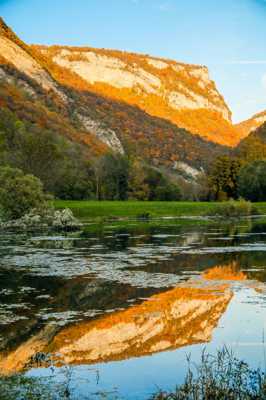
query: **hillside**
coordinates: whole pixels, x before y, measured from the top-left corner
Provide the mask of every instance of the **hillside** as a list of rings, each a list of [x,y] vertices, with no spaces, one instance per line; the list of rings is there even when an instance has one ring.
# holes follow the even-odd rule
[[[90,157],[109,150],[117,152],[137,155],[153,165],[166,167],[174,170],[179,168],[179,162],[185,163],[181,168],[188,166],[199,169],[206,167],[214,157],[224,151],[224,147],[215,144],[189,132],[164,118],[154,117],[135,105],[113,99],[109,96],[96,93],[88,83],[75,72],[59,65],[33,47],[29,47],[24,43],[1,20],[0,27],[0,68],[1,90],[1,106],[14,111],[19,119],[39,125],[65,136],[72,141],[82,143],[88,151]],[[230,113],[225,106],[221,106],[226,116],[230,119]]]
[[[252,161],[266,158],[266,122],[265,122],[257,128],[252,131],[247,137],[243,139],[235,149],[235,153],[241,157],[244,160],[248,162],[252,162]]]
[[[264,112],[258,113],[256,114],[249,119],[240,123],[236,125],[237,130],[239,131],[242,138],[244,138],[254,131],[265,122],[266,122],[266,111],[262,111]]]
[[[82,84],[75,79],[71,79],[67,81],[73,87],[89,90],[112,99],[123,100],[129,104],[137,106],[151,115],[167,119],[179,127],[182,127],[211,141],[224,145],[233,146],[238,143],[241,138],[237,130],[231,123],[231,112],[216,87],[214,82],[210,79],[208,69],[204,66],[186,64],[174,61],[152,57],[147,55],[135,54],[113,50],[56,46],[32,46],[32,50],[40,52],[47,60],[75,74],[83,80]],[[66,83],[63,78],[62,83]]]

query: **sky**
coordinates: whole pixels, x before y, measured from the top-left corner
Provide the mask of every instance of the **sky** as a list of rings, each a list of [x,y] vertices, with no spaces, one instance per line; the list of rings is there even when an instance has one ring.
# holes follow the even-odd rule
[[[233,112],[233,120],[237,122],[248,118],[258,112],[266,110],[266,0],[0,0],[0,14],[11,28],[27,43],[44,44],[56,44],[118,49],[164,57],[183,62],[207,65],[212,78]]]

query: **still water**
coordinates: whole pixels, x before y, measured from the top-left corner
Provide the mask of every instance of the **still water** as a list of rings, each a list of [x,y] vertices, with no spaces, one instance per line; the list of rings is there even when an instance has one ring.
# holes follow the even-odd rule
[[[50,368],[39,367],[29,368],[29,362],[40,353],[56,354],[59,361],[56,370],[57,379],[61,379],[62,365],[71,365],[71,382],[74,393],[80,398],[84,395],[103,392],[126,399],[139,400],[147,399],[159,388],[165,390],[173,388],[185,378],[188,354],[194,362],[198,361],[204,348],[209,352],[214,352],[225,345],[232,349],[237,357],[243,358],[256,367],[265,365],[266,291],[266,219],[245,219],[234,222],[201,221],[195,219],[165,220],[144,223],[132,222],[125,225],[118,223],[103,226],[87,225],[82,232],[61,235],[38,233],[25,234],[1,233],[0,241],[0,374],[11,374],[23,371],[30,376],[47,376],[51,373]]]

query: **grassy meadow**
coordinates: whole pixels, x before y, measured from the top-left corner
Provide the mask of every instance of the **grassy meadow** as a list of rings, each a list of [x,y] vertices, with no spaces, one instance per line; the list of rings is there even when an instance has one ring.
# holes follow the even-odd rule
[[[198,216],[204,216],[213,213],[216,208],[225,203],[211,202],[165,202],[155,201],[151,202],[145,201],[66,201],[58,200],[53,203],[56,209],[70,208],[76,217],[82,220],[89,219],[117,217],[124,218],[133,218],[147,214],[151,217],[155,218],[164,217]],[[255,206],[259,214],[266,214],[266,202],[264,203],[255,203]]]

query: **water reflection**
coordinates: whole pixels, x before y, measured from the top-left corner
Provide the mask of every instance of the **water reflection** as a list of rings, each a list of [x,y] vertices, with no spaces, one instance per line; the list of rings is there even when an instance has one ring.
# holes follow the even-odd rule
[[[0,373],[5,374],[18,372],[28,365],[37,353],[60,354],[60,363],[71,364],[88,364],[118,360],[142,356],[198,343],[205,343],[211,340],[213,330],[226,309],[233,295],[229,282],[246,280],[246,275],[242,272],[238,271],[235,263],[223,266],[218,266],[207,271],[197,280],[190,279],[186,284],[181,284],[175,288],[153,296],[140,304],[123,311],[113,312],[93,321],[77,323],[61,330],[60,324],[50,323],[36,335],[6,356],[3,356],[0,362]]]
[[[115,313],[100,320],[87,323],[83,323],[64,329],[54,339],[50,347],[53,352],[59,353],[66,363],[87,363],[86,364],[118,360],[150,354],[165,350],[173,349],[190,344],[205,342],[210,340],[212,332],[231,299],[232,293],[224,287],[219,286],[211,289],[189,288],[177,288],[159,295],[153,296],[150,300],[143,303],[126,311]]]
[[[263,330],[265,301],[265,276],[266,226],[265,221],[244,221],[234,224],[220,224],[198,225],[181,222],[134,225],[125,227],[107,226],[99,232],[90,227],[79,234],[63,236],[31,235],[1,235],[0,241],[0,366],[2,373],[11,373],[26,369],[31,358],[39,352],[59,353],[62,361],[72,364],[94,364],[108,362],[109,370],[114,368],[113,361],[128,362],[134,358],[138,359],[138,365],[145,362],[143,356],[153,355],[153,359],[169,350],[176,351],[186,346],[213,343],[218,331],[223,343],[231,343],[243,334],[243,343],[256,335],[256,330]],[[252,334],[246,335],[247,328],[241,329],[241,317],[252,316]],[[226,329],[216,328],[230,316],[230,336]]]

